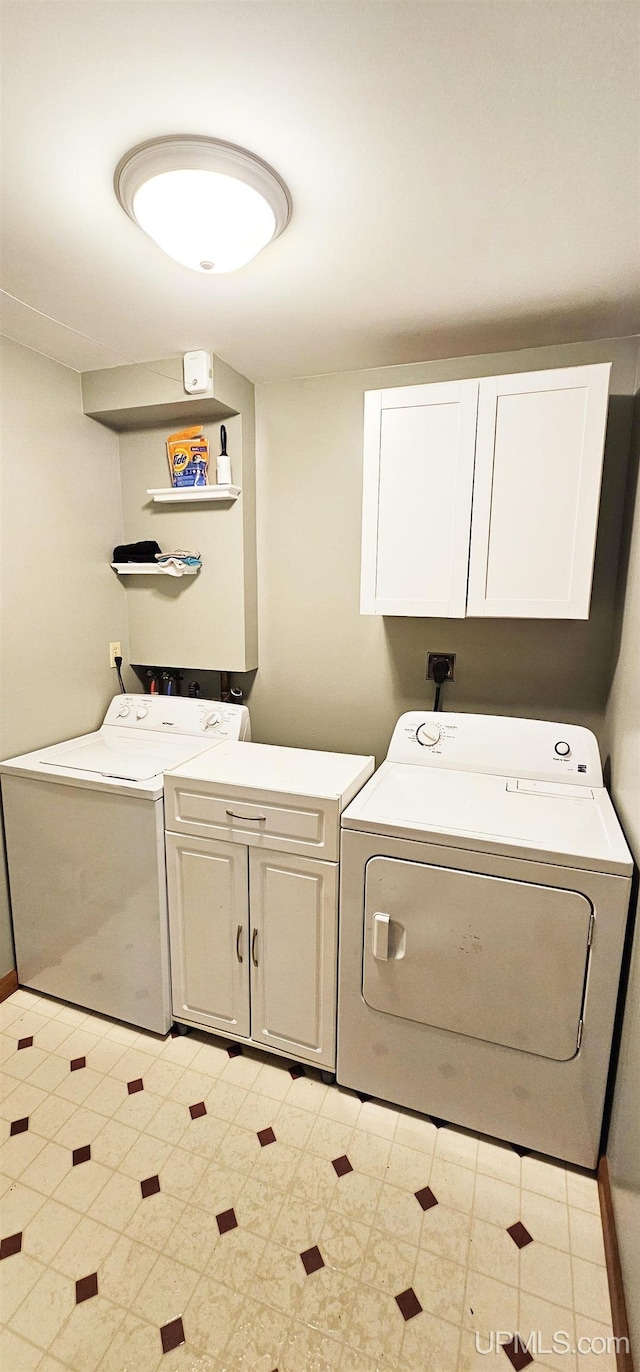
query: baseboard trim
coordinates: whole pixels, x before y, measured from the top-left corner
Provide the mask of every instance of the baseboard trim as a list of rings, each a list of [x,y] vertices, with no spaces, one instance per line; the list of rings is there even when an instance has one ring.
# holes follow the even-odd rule
[[[0,980],[0,1002],[5,1000],[18,989],[18,981],[17,970],[13,969],[8,973],[3,976]]]
[[[612,1324],[614,1336],[620,1340],[626,1340],[626,1344],[618,1345],[616,1351],[617,1372],[634,1372],[633,1359],[630,1347],[628,1323],[612,1196],[610,1179],[606,1154],[600,1158],[597,1174],[599,1196],[607,1272],[612,1314]]]

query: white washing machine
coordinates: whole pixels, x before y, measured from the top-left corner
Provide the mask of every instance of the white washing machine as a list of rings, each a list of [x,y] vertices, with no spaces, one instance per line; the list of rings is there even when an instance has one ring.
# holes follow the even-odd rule
[[[135,694],[116,696],[109,706],[101,730],[0,763],[9,878],[19,984],[159,1033],[165,1033],[171,1025],[171,1009],[164,837],[163,772],[219,743],[251,737],[247,707],[210,701]]]
[[[633,861],[603,782],[597,743],[590,731],[576,726],[500,717],[411,712],[398,719],[386,761],[342,814],[340,958],[337,1077],[341,1084],[589,1168],[597,1162]]]

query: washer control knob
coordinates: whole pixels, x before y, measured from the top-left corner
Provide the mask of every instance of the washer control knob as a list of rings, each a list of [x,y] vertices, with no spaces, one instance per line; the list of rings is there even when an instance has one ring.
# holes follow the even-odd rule
[[[130,712],[130,708],[128,704],[122,704],[118,711],[117,717],[122,718],[128,716]]]
[[[205,717],[204,724],[205,730],[211,729],[217,726],[221,721],[221,716],[219,712],[211,712]]]
[[[429,721],[418,726],[416,733],[417,741],[423,746],[432,747],[439,742],[441,735],[441,731],[439,726],[433,722]]]
[[[570,744],[565,741],[558,741],[555,745],[555,754],[561,757],[569,757],[571,752]]]
[[[137,708],[136,715],[136,719],[140,720],[146,717],[148,713],[148,706],[141,705]]]

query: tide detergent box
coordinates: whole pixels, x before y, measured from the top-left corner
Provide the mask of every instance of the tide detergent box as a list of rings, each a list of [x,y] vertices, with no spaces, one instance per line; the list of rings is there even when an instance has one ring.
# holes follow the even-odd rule
[[[199,487],[208,485],[209,443],[203,434],[201,426],[194,426],[169,436],[166,445],[172,485],[176,487]]]

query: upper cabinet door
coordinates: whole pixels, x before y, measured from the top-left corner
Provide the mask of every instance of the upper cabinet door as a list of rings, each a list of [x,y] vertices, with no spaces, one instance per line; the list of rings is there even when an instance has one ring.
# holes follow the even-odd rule
[[[477,410],[478,382],[474,380],[372,391],[365,394],[361,614],[465,617],[469,548],[469,535]]]
[[[610,369],[609,363],[484,379],[480,381],[467,613],[472,616],[588,619],[598,516]]]

